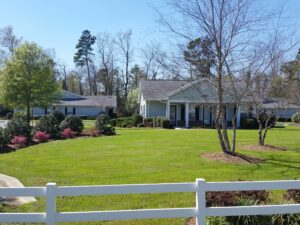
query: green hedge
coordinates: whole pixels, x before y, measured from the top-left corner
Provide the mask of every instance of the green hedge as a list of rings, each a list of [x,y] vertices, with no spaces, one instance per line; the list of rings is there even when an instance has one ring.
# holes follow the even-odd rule
[[[124,127],[125,124],[130,127],[134,126],[133,125],[133,122],[132,117],[119,117],[121,118],[117,118],[116,121],[116,126],[119,127]]]

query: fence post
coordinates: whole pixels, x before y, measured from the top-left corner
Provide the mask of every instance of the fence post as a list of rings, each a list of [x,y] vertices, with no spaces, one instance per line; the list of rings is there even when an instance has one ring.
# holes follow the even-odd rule
[[[56,183],[48,183],[46,186],[46,225],[55,225],[56,209]]]
[[[196,225],[206,225],[206,187],[206,181],[203,179],[197,179],[196,182],[196,208],[197,212],[196,221]]]

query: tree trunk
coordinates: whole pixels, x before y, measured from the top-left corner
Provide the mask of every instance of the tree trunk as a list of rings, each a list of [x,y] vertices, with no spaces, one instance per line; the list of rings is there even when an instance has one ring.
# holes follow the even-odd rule
[[[263,127],[260,121],[258,121],[259,123],[258,138],[259,136],[258,145],[263,146],[264,146]]]
[[[235,111],[233,118],[232,119],[232,127],[233,131],[232,142],[231,151],[233,155],[235,155],[236,143],[236,139],[237,135],[236,130],[237,129],[236,125],[236,121],[237,115]],[[237,106],[236,108],[238,108]]]
[[[225,125],[226,125],[224,121],[224,113],[223,100],[222,81],[222,76],[220,73],[217,80],[217,86],[216,88],[218,100],[217,106],[216,121],[216,127],[219,141],[223,152],[227,154],[231,153],[230,152],[230,146],[228,137],[227,133],[227,129]]]
[[[89,94],[91,97],[92,93],[92,87],[90,73],[88,60],[86,60],[87,71],[88,75],[89,87]]]
[[[28,124],[30,124],[31,116],[31,111],[30,102],[27,102],[26,111],[26,119]]]

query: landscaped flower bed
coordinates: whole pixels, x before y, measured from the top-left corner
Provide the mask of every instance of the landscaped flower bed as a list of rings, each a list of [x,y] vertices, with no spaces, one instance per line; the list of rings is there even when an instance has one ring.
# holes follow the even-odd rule
[[[35,126],[31,126],[26,122],[26,118],[20,114],[16,114],[8,123],[7,128],[0,130],[0,152],[5,152],[25,147],[31,145],[33,145],[55,140],[62,139],[66,139],[84,137],[98,137],[104,135],[115,135],[115,130],[109,123],[109,117],[105,115],[100,115],[97,119],[94,127],[88,129],[84,131],[84,125],[81,118],[73,115],[65,117],[65,115],[59,111],[53,111],[50,115],[46,115],[40,118],[37,122]]]

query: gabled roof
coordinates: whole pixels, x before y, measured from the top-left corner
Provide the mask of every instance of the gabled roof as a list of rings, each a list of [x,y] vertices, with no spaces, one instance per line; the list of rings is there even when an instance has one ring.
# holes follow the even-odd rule
[[[189,84],[191,82],[185,81],[163,80],[142,80],[140,83],[140,93],[142,93],[144,101],[145,100],[162,100],[167,98],[167,96],[173,92]]]
[[[57,102],[55,105],[62,106],[95,106],[116,107],[117,105],[117,101],[116,96],[86,96],[78,95],[74,93],[67,91],[62,90],[62,97],[58,104]]]

